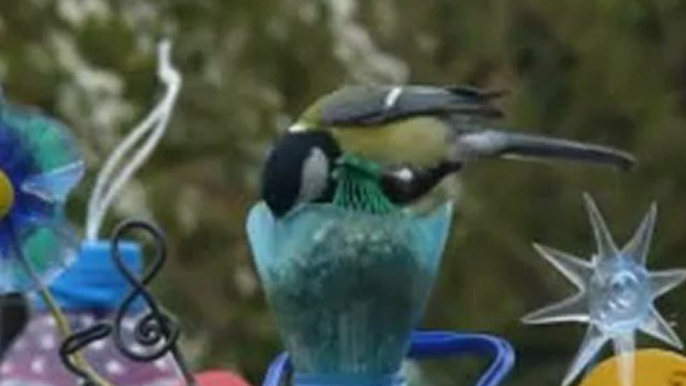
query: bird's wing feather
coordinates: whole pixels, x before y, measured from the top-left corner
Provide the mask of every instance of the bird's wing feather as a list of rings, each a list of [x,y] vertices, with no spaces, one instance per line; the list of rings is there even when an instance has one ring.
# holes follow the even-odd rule
[[[406,118],[419,116],[461,114],[485,117],[501,116],[503,112],[492,104],[492,100],[502,93],[487,92],[474,88],[463,86],[442,87],[412,86],[350,86],[332,94],[323,101],[321,115],[322,122],[325,126],[348,127],[362,127],[382,124]]]

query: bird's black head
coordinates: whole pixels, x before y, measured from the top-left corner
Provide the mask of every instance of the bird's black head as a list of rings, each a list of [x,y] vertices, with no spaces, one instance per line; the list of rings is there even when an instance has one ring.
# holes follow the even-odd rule
[[[275,216],[279,217],[284,215],[299,203],[325,201],[331,198],[334,189],[331,174],[335,160],[341,155],[341,150],[333,137],[326,131],[307,131],[303,132],[288,133],[277,142],[267,158],[262,177],[262,197]]]

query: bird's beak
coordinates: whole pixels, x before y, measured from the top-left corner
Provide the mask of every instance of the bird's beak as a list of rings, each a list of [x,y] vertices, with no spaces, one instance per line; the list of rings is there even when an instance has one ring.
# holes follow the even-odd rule
[[[484,130],[462,134],[458,140],[460,151],[473,158],[486,158],[490,157],[509,158],[535,158],[546,159],[550,158],[609,165],[624,170],[630,170],[635,163],[634,157],[627,152],[599,145],[554,138],[495,130]]]

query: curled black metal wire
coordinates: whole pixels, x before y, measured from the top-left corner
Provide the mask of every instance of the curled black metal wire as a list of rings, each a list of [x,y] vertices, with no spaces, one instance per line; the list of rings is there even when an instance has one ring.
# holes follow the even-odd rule
[[[118,269],[132,287],[131,291],[127,294],[117,311],[115,318],[114,340],[119,350],[127,356],[137,361],[151,361],[159,358],[169,351],[176,342],[180,334],[178,325],[158,304],[149,291],[145,288],[160,271],[166,259],[166,245],[161,230],[147,222],[134,220],[122,223],[115,230],[112,240],[111,252]],[[144,273],[140,279],[127,267],[121,255],[119,244],[126,233],[136,229],[145,231],[153,236],[156,251],[154,259],[149,269]],[[145,353],[136,352],[124,342],[122,335],[122,328],[123,320],[128,313],[135,301],[139,298],[143,300],[148,308],[147,314],[140,318],[134,330],[134,337],[135,341],[146,347],[154,348]]]
[[[149,222],[141,220],[128,220],[117,226],[112,237],[112,256],[120,272],[129,283],[132,288],[119,307],[114,319],[113,340],[118,349],[126,356],[136,361],[149,362],[171,353],[188,385],[195,385],[195,381],[186,364],[186,360],[178,347],[178,341],[180,334],[179,325],[173,317],[160,306],[150,292],[145,288],[160,271],[167,259],[167,243],[161,229]],[[152,236],[155,247],[155,257],[149,269],[144,273],[140,279],[127,267],[121,255],[119,244],[126,234],[136,230],[145,232]],[[138,353],[128,346],[122,336],[124,318],[135,300],[140,298],[144,301],[148,309],[145,315],[139,319],[134,329],[134,340],[141,345],[150,349],[147,353]]]
[[[194,385],[195,381],[187,366],[185,359],[178,347],[178,339],[180,335],[179,325],[172,316],[161,307],[146,287],[161,270],[167,258],[167,245],[163,232],[156,226],[149,222],[141,220],[129,220],[122,223],[115,229],[112,239],[111,254],[120,272],[133,288],[122,302],[115,315],[113,334],[113,339],[116,346],[123,354],[133,360],[146,362],[155,360],[168,353],[172,355],[182,373],[187,385]],[[152,236],[155,250],[155,256],[149,268],[143,274],[140,279],[133,273],[125,263],[122,257],[119,245],[124,236],[133,231],[143,231]],[[144,353],[138,352],[128,345],[122,335],[124,318],[137,299],[142,299],[147,307],[147,311],[138,321],[134,329],[134,341],[150,350]]]
[[[65,339],[61,345],[59,351],[59,355],[63,364],[69,371],[80,379],[80,386],[95,386],[96,384],[90,375],[73,362],[73,355],[77,353],[84,348],[96,341],[104,339],[110,335],[112,328],[107,322],[99,322],[88,328],[73,334]]]
[[[66,368],[80,379],[83,386],[92,386],[96,384],[89,375],[73,362],[73,355],[94,342],[111,336],[116,347],[123,355],[135,361],[148,362],[156,360],[169,353],[176,363],[188,386],[196,386],[195,381],[177,344],[180,333],[179,325],[173,317],[161,307],[146,287],[161,270],[167,258],[167,244],[163,232],[152,223],[142,220],[128,220],[117,226],[112,237],[111,256],[118,270],[130,285],[131,289],[117,309],[113,323],[101,322],[73,334],[62,343],[59,353],[62,361]],[[134,231],[143,231],[152,236],[156,256],[150,266],[140,278],[125,264],[119,247],[125,235]],[[143,301],[147,309],[144,315],[137,320],[131,342],[122,336],[124,319],[139,298]],[[129,343],[135,343],[148,349],[142,352],[133,348]]]

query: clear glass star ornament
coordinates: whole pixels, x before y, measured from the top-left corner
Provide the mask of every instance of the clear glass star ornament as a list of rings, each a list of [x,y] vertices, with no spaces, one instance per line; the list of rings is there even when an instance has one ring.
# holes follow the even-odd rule
[[[577,293],[561,301],[538,310],[524,317],[523,322],[529,324],[543,324],[569,322],[589,323],[585,337],[562,383],[568,386],[593,359],[606,343],[612,341],[616,355],[620,355],[619,381],[621,385],[628,386],[633,383],[635,334],[640,331],[679,349],[683,349],[683,344],[672,328],[659,313],[654,304],[654,300],[682,283],[686,278],[686,269],[675,269],[653,272],[646,270],[646,259],[649,249],[657,212],[656,203],[652,204],[647,214],[631,239],[622,249],[618,249],[595,203],[589,194],[583,194],[597,246],[597,253],[593,255],[590,261],[542,245],[534,244],[535,249],[577,287]]]

